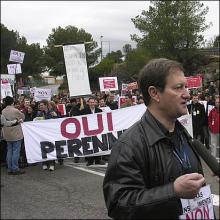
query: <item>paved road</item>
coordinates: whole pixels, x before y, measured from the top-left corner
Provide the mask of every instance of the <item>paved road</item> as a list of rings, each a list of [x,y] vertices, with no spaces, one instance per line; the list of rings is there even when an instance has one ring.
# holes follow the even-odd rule
[[[96,166],[86,167],[84,163],[75,164],[71,159],[66,159],[64,166],[57,165],[56,171],[52,172],[41,170],[41,165],[26,167],[26,174],[18,176],[8,176],[4,167],[1,170],[1,183],[5,186],[1,188],[1,219],[106,219],[108,218],[103,196],[102,191],[102,182],[106,167],[98,167]],[[216,180],[216,178],[210,175],[210,171],[208,167],[204,165],[205,174],[207,181],[211,186],[212,192],[214,194],[219,195],[219,184]],[[218,220],[219,218],[219,213],[218,206],[215,206],[215,209]],[[215,196],[215,201],[216,205],[220,203],[216,200],[219,196]]]

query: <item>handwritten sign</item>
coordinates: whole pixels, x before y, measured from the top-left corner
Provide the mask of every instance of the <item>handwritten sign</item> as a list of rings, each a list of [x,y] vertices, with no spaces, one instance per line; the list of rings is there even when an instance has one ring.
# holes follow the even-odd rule
[[[24,58],[25,54],[25,53],[13,50],[11,50],[9,60],[10,61],[18,63],[23,63]]]
[[[8,73],[9,74],[13,74],[11,75],[15,74],[19,74],[22,73],[21,69],[21,65],[19,64],[9,64],[7,65]]]
[[[51,99],[51,89],[46,89],[36,88],[34,92],[34,100],[37,101],[37,102],[42,100],[46,100],[50,101]]]

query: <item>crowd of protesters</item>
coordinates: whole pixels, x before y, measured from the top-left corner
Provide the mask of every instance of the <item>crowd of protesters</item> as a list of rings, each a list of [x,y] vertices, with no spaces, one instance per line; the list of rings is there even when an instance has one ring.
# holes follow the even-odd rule
[[[28,165],[25,153],[25,148],[20,123],[23,119],[24,122],[38,120],[44,120],[56,118],[77,116],[82,115],[91,114],[99,112],[106,112],[143,103],[143,97],[136,89],[127,94],[125,96],[124,103],[119,106],[119,94],[110,92],[94,92],[89,98],[77,97],[70,97],[68,93],[61,93],[57,95],[53,95],[50,101],[43,100],[38,102],[34,100],[33,95],[20,95],[15,99],[6,97],[0,105],[1,115],[10,118],[16,124],[12,128],[4,126],[1,119],[1,127],[12,136],[15,135],[15,129],[19,130],[20,133],[19,138],[11,139],[7,139],[7,134],[3,136],[1,131],[1,165],[6,164],[8,170],[8,174],[12,174],[16,175],[25,173],[19,169]],[[211,82],[210,85],[204,88],[190,90],[191,100],[189,100],[188,109],[189,113],[192,114],[193,136],[201,141],[211,152],[215,157],[219,160],[219,91],[215,83]],[[95,164],[105,164],[108,159],[108,156],[97,156],[93,157],[86,157],[87,165],[88,166]],[[53,171],[55,168],[55,160],[52,160],[42,163],[42,169]],[[62,114],[57,107],[58,104],[64,104],[66,109],[66,114]],[[20,145],[16,150],[17,157],[9,159],[12,154],[14,144]],[[13,114],[9,116],[7,108],[13,110]],[[79,162],[79,158],[75,157],[73,162],[77,163]],[[58,161],[61,166],[64,162],[63,159],[59,159]],[[11,169],[12,160],[14,160],[15,168]],[[205,106],[199,102],[201,101],[207,101]],[[214,106],[211,109],[210,106]],[[19,118],[19,124],[17,121]]]

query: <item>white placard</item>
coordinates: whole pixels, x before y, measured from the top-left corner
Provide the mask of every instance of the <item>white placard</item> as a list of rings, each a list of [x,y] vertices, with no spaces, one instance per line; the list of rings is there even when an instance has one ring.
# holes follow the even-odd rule
[[[179,215],[179,219],[189,220],[214,219],[215,219],[214,215],[213,202],[211,192],[210,185],[209,185],[202,187],[199,191],[197,195],[194,199],[181,199],[182,209],[183,213],[180,217]]]
[[[0,74],[0,79],[3,81],[7,81],[11,84],[9,85],[14,85],[15,83],[15,75],[4,74]]]
[[[7,65],[8,73],[9,74],[13,74],[11,75],[15,74],[19,74],[22,73],[21,69],[21,65],[19,64],[9,64]]]
[[[100,91],[114,91],[118,90],[118,84],[117,77],[100,77],[99,79]]]
[[[51,89],[47,89],[35,88],[34,95],[34,100],[38,102],[39,101],[43,100],[47,100],[50,101],[51,99]]]
[[[1,83],[1,100],[7,96],[9,96],[13,97],[13,96],[10,83]]]
[[[23,63],[24,58],[25,54],[25,53],[13,50],[11,50],[9,60],[10,61],[18,63]]]
[[[70,95],[71,96],[89,95],[91,92],[89,81],[87,66],[86,55],[85,48],[84,44],[76,44],[74,45],[67,45],[63,46],[63,50],[65,62],[67,77]]]

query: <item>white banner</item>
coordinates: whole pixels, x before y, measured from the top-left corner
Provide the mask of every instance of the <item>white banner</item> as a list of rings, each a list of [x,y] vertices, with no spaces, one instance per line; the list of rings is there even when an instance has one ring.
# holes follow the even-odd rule
[[[94,155],[105,155],[110,154],[112,145],[124,131],[140,119],[146,110],[146,106],[143,104],[116,110],[109,112],[105,112],[94,114],[72,117],[44,120],[21,123],[24,136],[25,148],[28,163],[33,163],[60,158],[75,157],[73,156],[84,157]]]
[[[15,75],[4,74],[0,74],[1,81],[7,81],[11,84],[9,85],[14,85],[15,83]]]
[[[23,63],[24,58],[25,54],[25,53],[13,50],[11,50],[10,54],[9,61],[20,63]]]
[[[65,62],[67,76],[70,95],[70,96],[74,96],[87,95],[91,94],[90,86],[89,82],[87,66],[86,55],[85,48],[84,44],[77,44],[75,45],[67,45],[63,46],[63,50]]]
[[[51,99],[51,89],[47,89],[35,88],[34,93],[34,100],[38,102],[39,101],[43,100],[47,100],[50,101]]]
[[[9,74],[13,74],[11,75],[15,74],[19,74],[22,73],[21,69],[21,65],[19,64],[9,64],[7,65],[8,73]]]
[[[100,87],[100,91],[114,91],[118,90],[118,84],[117,77],[100,77],[99,80]]]

